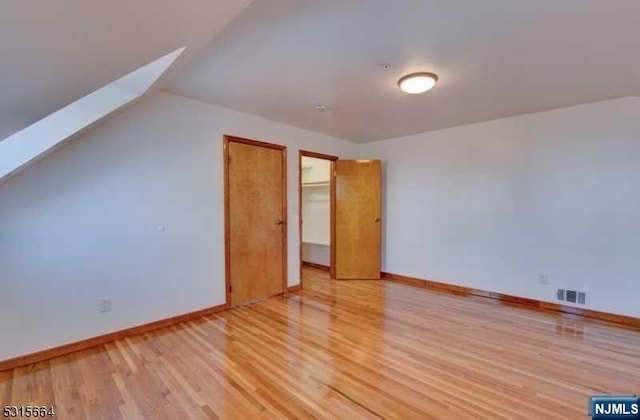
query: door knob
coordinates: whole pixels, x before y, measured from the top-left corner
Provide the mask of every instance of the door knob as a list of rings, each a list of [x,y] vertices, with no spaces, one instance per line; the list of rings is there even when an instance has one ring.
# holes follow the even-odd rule
[[[276,220],[276,225],[283,225],[284,223],[284,221],[282,220],[278,220],[277,222]]]
[[[378,223],[379,221],[380,223],[380,218],[378,217],[374,219],[374,222]]]

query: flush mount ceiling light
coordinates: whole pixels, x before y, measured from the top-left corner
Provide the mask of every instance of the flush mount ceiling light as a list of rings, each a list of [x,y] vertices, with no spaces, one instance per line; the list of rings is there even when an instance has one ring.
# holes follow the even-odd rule
[[[414,73],[409,74],[399,79],[398,85],[403,92],[410,94],[418,94],[426,92],[433,88],[438,79],[436,74],[425,72]]]

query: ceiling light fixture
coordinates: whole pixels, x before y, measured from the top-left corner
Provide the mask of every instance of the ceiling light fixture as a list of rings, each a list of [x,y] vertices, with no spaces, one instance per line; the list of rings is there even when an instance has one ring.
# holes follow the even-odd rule
[[[425,72],[414,73],[409,74],[399,79],[398,85],[403,92],[410,94],[418,94],[426,92],[434,87],[438,79],[436,74]]]
[[[314,109],[318,112],[325,112],[329,109],[328,108],[326,105],[322,104],[319,104],[314,107]]]

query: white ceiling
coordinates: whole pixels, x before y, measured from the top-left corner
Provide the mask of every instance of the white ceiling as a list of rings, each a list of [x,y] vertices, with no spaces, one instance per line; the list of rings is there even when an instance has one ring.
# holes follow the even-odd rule
[[[183,66],[247,5],[251,0],[113,0],[105,1],[83,0],[3,0],[0,5],[0,139],[5,137],[126,74],[182,46],[190,47],[181,58]]]
[[[182,47],[100,88],[0,141],[0,184],[37,161],[52,153],[67,142],[113,115],[121,109],[139,98],[154,87],[168,70],[185,51],[186,47]]]
[[[357,141],[367,141],[400,136],[474,122],[625,96],[638,96],[640,92],[640,0],[551,0],[529,1],[499,0],[258,0],[252,4],[167,86],[170,92],[222,105],[305,128]],[[412,71],[431,71],[440,75],[440,81],[431,92],[420,96],[403,95],[396,87],[398,77]],[[319,103],[329,105],[329,111],[320,114],[312,108]],[[391,63],[391,70],[383,72],[382,63]],[[124,57],[136,55],[128,50]],[[157,43],[150,35],[148,42]]]

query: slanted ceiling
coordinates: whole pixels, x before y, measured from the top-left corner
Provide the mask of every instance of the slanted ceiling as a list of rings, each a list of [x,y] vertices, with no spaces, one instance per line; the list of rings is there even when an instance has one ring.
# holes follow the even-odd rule
[[[342,1],[294,0],[191,0],[187,3],[168,0],[115,0],[103,3],[81,0],[3,1],[0,12],[0,140],[133,70],[185,44],[189,49],[163,79],[169,92],[217,104],[300,127],[359,142],[397,137],[492,119],[627,96],[640,96],[640,56],[637,52],[637,41],[640,37],[640,0],[576,0],[529,2],[494,0],[477,1],[463,0],[358,0]],[[413,96],[400,93],[396,85],[398,77],[413,71],[433,71],[441,78],[429,94]],[[322,102],[330,110],[318,114],[313,107]],[[384,72],[382,65],[386,63],[392,66]]]
[[[156,60],[68,105],[9,137],[0,143],[0,182],[4,181],[37,160],[42,158],[94,125],[99,123],[128,104],[144,95],[162,76],[187,48],[182,47]]]
[[[0,135],[2,139],[152,61],[183,46],[190,47],[177,65],[189,62],[201,48],[209,42],[249,4],[251,0],[191,0],[184,2],[169,0],[120,0],[98,1],[76,0],[7,0],[0,4]]]

